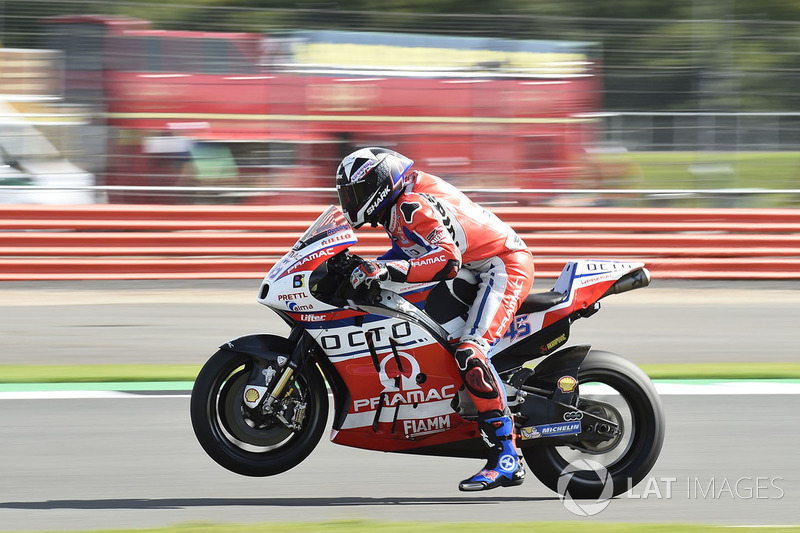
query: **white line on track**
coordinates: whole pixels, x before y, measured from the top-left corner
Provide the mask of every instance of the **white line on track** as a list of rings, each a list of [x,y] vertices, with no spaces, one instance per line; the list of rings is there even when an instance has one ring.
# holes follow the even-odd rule
[[[767,380],[705,381],[694,383],[689,380],[654,382],[658,395],[795,395],[800,394],[800,381],[794,381],[790,382],[778,380],[771,381]],[[602,385],[587,384],[581,386],[581,392],[588,394],[605,394],[612,393],[609,387]]]
[[[701,384],[675,383],[656,383],[656,389],[660,395],[795,395],[800,394],[800,383],[750,381],[732,381]]]
[[[0,400],[36,400],[79,399],[129,399],[134,398],[138,399],[161,398],[189,398],[189,392],[181,394],[169,393],[139,394],[116,391],[33,391],[0,391]]]

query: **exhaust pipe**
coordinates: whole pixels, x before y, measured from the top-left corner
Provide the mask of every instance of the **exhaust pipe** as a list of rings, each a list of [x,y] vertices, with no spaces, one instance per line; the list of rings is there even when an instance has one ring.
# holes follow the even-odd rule
[[[612,285],[603,296],[604,297],[614,294],[618,294],[640,288],[646,287],[650,284],[651,278],[649,271],[646,268],[642,267],[626,274],[623,276]]]

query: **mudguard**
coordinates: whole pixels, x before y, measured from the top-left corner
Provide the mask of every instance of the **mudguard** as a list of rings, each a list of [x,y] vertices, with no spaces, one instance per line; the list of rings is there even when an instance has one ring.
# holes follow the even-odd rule
[[[275,361],[280,357],[289,358],[293,352],[296,344],[285,338],[276,335],[266,334],[252,334],[237,338],[227,342],[219,347],[221,349],[253,356],[269,362]]]
[[[551,391],[548,397],[533,394],[529,394],[519,407],[517,412],[522,425],[519,431],[519,447],[536,446],[567,445],[581,440],[585,441],[604,440],[609,437],[602,435],[598,435],[594,430],[600,423],[616,431],[617,425],[613,422],[589,412],[577,409],[578,391],[578,370],[582,365],[590,350],[590,345],[578,345],[567,348],[555,353],[544,360],[533,370],[525,368],[514,375],[512,382],[523,381],[525,385],[514,383],[514,386],[533,387],[546,391]]]
[[[577,374],[579,368],[591,349],[591,345],[575,345],[558,351],[544,359],[534,368],[534,373],[527,379],[527,384],[544,389],[554,390],[552,400],[566,404],[573,404],[577,389]]]

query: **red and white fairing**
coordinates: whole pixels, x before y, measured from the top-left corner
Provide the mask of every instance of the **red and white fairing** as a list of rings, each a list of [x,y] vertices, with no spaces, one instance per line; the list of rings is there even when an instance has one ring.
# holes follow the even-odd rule
[[[348,308],[338,308],[316,299],[309,288],[310,274],[324,262],[358,242],[355,233],[337,207],[331,206],[316,221],[281,260],[270,271],[263,281],[258,301],[287,315],[303,325],[336,369],[348,390],[346,411],[331,433],[331,440],[338,444],[385,451],[399,451],[470,439],[477,437],[477,424],[460,416],[453,410],[452,403],[461,386],[458,370],[452,354],[424,328],[410,321]],[[491,354],[496,354],[578,310],[588,308],[600,299],[619,278],[644,264],[599,260],[579,260],[567,264],[552,290],[567,295],[562,302],[544,311],[517,315],[507,334],[492,349]],[[386,282],[381,286],[400,295],[408,302],[424,310],[427,298],[438,282],[407,284]],[[465,324],[462,318],[455,318],[442,326],[453,343]],[[475,282],[468,271],[461,271],[459,277]]]
[[[313,297],[308,284],[309,275],[324,262],[357,242],[357,238],[354,231],[347,222],[341,212],[334,206],[330,206],[306,231],[289,252],[282,257],[270,270],[262,283],[257,302],[279,311],[288,312],[295,320],[315,322],[323,319],[318,317],[308,317],[307,321],[301,316],[334,311],[336,308]]]
[[[560,303],[544,311],[517,315],[514,322],[505,335],[492,349],[492,353],[497,353],[552,324],[577,311],[589,308],[605,295],[614,283],[626,274],[644,267],[644,263],[594,259],[584,259],[567,262],[551,291],[565,294],[566,298]]]

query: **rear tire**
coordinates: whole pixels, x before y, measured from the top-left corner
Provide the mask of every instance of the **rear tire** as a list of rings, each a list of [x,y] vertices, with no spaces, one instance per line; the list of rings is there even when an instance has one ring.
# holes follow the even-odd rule
[[[544,485],[563,496],[567,494],[574,499],[598,499],[619,495],[638,483],[650,472],[660,454],[665,432],[665,417],[659,396],[647,375],[631,362],[613,353],[591,350],[578,370],[579,395],[583,386],[587,393],[584,402],[589,401],[590,382],[603,384],[595,390],[605,390],[601,395],[605,399],[616,399],[616,403],[603,408],[603,400],[597,402],[596,408],[604,411],[604,417],[617,418],[623,433],[618,441],[609,443],[605,451],[601,445],[584,446],[580,451],[566,446],[534,447],[523,448],[523,453],[529,469]],[[623,417],[617,407],[627,408]],[[615,394],[608,396],[608,389],[601,386],[610,387]],[[606,488],[609,483],[613,483],[613,489]],[[594,468],[599,464],[605,471]]]
[[[287,388],[291,401],[305,402],[306,411],[301,428],[296,431],[288,428],[273,416],[259,415],[248,409],[243,400],[243,393],[254,364],[252,356],[221,349],[210,358],[200,371],[192,391],[190,410],[193,429],[199,442],[208,455],[223,467],[238,474],[257,477],[275,475],[289,470],[305,459],[317,445],[327,423],[328,409],[327,386],[315,365],[296,370]]]

